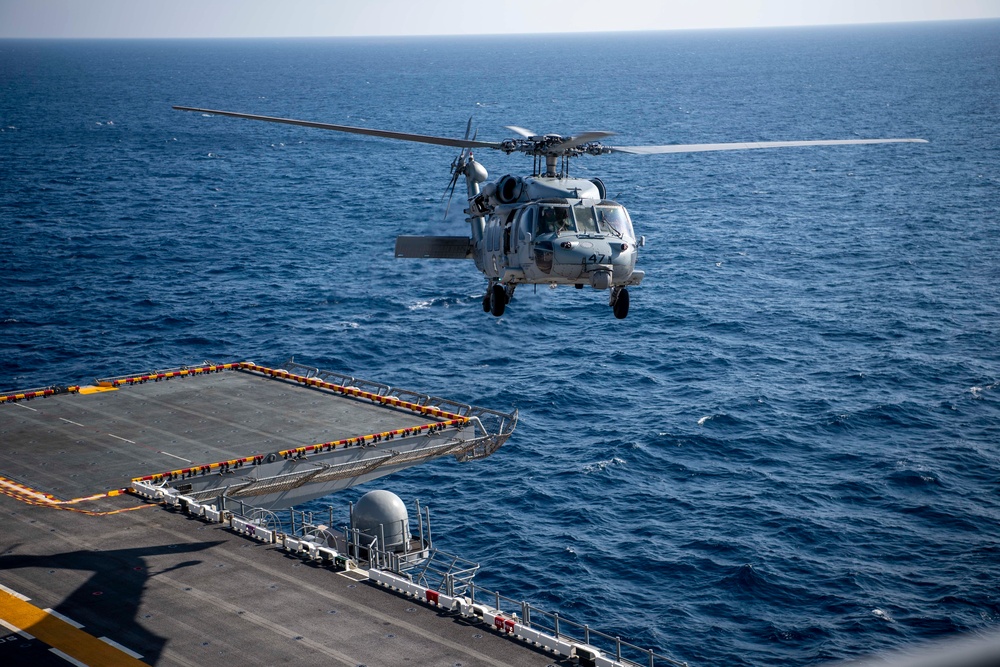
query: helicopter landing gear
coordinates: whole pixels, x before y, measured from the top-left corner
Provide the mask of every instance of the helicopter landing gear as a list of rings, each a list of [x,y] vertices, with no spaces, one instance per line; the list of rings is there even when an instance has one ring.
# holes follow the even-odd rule
[[[489,302],[489,310],[494,316],[499,317],[503,315],[507,301],[507,295],[503,285],[496,283],[490,286],[488,294]]]
[[[483,300],[483,308],[485,312],[491,312],[494,316],[499,317],[504,313],[506,305],[512,299],[516,284],[491,283]]]
[[[614,287],[611,292],[610,304],[613,310],[614,316],[618,319],[625,319],[628,313],[630,296],[626,287]]]

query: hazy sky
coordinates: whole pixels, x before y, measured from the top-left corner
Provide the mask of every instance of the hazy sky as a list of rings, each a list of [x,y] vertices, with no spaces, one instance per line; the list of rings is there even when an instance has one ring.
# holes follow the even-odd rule
[[[544,0],[491,1],[487,0],[0,0],[0,37],[211,37],[413,35],[614,31],[804,25],[939,20],[1000,17],[1000,0],[563,0],[555,3]]]

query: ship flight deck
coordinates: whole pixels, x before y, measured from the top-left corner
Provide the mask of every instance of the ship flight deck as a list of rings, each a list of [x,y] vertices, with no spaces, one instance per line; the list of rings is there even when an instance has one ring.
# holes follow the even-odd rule
[[[147,485],[207,497],[225,495],[274,507],[285,506],[447,454],[464,461],[489,455],[509,437],[517,417],[290,363],[279,369],[238,363],[212,364],[105,379],[94,383],[0,394],[0,664],[9,665],[300,665],[448,665],[478,666],[570,664],[566,660],[369,584],[365,571],[330,572],[275,547],[160,507],[124,490],[140,479]]]
[[[369,492],[357,504],[378,496],[360,515],[351,504],[347,525],[335,521],[332,506],[319,518],[291,506],[447,455],[464,462],[490,456],[511,436],[517,416],[289,362],[276,369],[245,362],[204,365],[96,380],[93,384],[0,393],[0,665],[64,666],[207,665],[295,665],[498,667],[504,666],[687,667],[684,663],[479,586],[472,580],[480,565],[433,547],[429,509],[416,502],[418,534],[414,535],[382,490]],[[372,526],[364,528],[375,505],[388,511]]]

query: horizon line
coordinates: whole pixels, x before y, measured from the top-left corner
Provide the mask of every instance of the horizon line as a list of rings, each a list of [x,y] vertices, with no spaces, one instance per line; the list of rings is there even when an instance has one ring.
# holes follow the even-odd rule
[[[24,36],[0,35],[0,40],[40,40],[63,41],[114,40],[229,40],[252,39],[292,40],[299,39],[356,39],[379,38],[435,38],[468,37],[559,36],[631,34],[645,33],[698,32],[787,29],[856,27],[947,23],[963,23],[1000,21],[1000,15],[991,17],[940,19],[916,19],[896,21],[864,21],[837,23],[776,24],[768,25],[657,28],[653,29],[645,28],[606,30],[586,30],[546,31],[423,33],[392,34],[382,33],[360,34],[321,34],[275,35],[255,34],[239,35],[189,36],[172,35],[150,36],[59,36],[46,35]]]

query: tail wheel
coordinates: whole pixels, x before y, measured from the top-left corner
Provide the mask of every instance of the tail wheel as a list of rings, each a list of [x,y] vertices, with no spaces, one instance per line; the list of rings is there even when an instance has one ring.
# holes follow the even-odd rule
[[[498,283],[492,286],[489,293],[490,299],[490,311],[494,316],[499,317],[504,313],[507,301],[507,296],[504,286]]]
[[[622,288],[616,298],[612,305],[614,314],[617,319],[625,319],[627,316],[629,308],[629,293],[626,288]]]
[[[487,313],[491,311],[491,290],[488,290],[484,296],[482,301],[482,305],[483,311]]]

